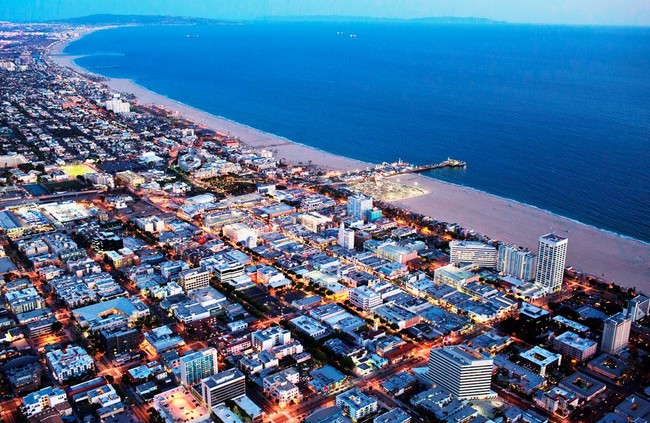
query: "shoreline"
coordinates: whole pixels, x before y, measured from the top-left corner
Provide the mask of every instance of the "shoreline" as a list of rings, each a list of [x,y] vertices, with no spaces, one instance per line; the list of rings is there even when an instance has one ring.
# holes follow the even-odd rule
[[[455,184],[418,174],[409,174],[392,177],[400,183],[425,189],[428,194],[397,201],[391,203],[444,222],[454,222],[467,229],[471,229],[497,240],[522,246],[536,253],[538,236],[555,231],[558,235],[569,237],[567,265],[585,273],[601,277],[624,287],[636,287],[638,291],[650,292],[650,243],[580,222],[537,207],[468,187]],[[296,164],[307,162],[327,170],[346,171],[364,168],[372,164],[330,153],[220,117],[151,91],[129,79],[110,78],[88,71],[73,62],[78,56],[65,55],[63,51],[68,44],[95,31],[111,28],[101,27],[80,31],[79,36],[50,46],[46,55],[56,64],[70,68],[81,74],[101,76],[106,79],[103,83],[115,91],[134,94],[138,103],[159,105],[177,112],[182,116],[208,128],[232,135],[251,147],[272,149],[275,157]]]

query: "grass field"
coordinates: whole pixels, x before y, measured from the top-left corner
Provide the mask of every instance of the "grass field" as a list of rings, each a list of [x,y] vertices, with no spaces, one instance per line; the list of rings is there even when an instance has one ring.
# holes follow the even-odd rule
[[[62,167],[62,170],[72,178],[83,175],[87,173],[96,172],[96,170],[89,166],[84,164],[77,164],[75,165],[67,165]]]

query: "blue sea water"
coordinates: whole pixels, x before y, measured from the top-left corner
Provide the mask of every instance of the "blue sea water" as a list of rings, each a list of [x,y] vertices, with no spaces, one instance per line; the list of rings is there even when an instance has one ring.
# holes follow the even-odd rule
[[[66,53],[84,56],[75,62],[89,70],[111,77],[128,78],[151,90],[212,113],[337,154],[372,162],[403,160],[420,164],[438,162],[450,156],[468,162],[466,170],[431,171],[430,176],[529,204],[594,226],[650,242],[650,28],[532,26],[499,24],[440,24],[409,22],[333,23],[257,23],[237,25],[140,27],[119,28],[96,32],[67,46]]]

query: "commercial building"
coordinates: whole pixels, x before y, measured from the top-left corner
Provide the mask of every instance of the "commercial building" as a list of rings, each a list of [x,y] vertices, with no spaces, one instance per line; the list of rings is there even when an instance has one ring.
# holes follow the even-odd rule
[[[197,403],[191,393],[183,386],[180,386],[156,395],[152,398],[151,403],[154,409],[159,413],[166,423],[174,423],[178,422],[189,423],[206,423],[211,422],[211,418],[210,411],[205,407]]]
[[[143,339],[143,335],[141,331],[135,328],[129,328],[124,325],[124,326],[105,329],[100,331],[100,338],[109,357],[114,358],[120,355],[132,352],[138,350]]]
[[[195,290],[205,288],[210,285],[210,274],[209,270],[201,268],[194,268],[181,271],[179,275],[179,285],[184,289],[185,293],[189,293]]]
[[[460,400],[469,399],[480,399],[489,397],[493,395],[490,389],[492,374],[493,360],[486,355],[479,353],[465,345],[431,348],[428,370],[424,377],[437,386],[445,388],[456,398]]]
[[[347,208],[348,215],[352,216],[356,220],[363,220],[366,216],[366,212],[373,209],[373,201],[372,197],[368,197],[361,194],[356,195],[348,197],[348,201]]]
[[[573,332],[567,331],[554,338],[553,343],[554,348],[558,350],[561,354],[580,361],[584,361],[595,355],[597,350],[597,343],[594,341],[586,338],[582,338]]]
[[[547,293],[552,293],[560,291],[562,284],[565,265],[568,242],[567,238],[560,237],[552,233],[539,237],[536,279],[536,283],[545,289]]]
[[[46,361],[55,379],[62,384],[67,380],[73,377],[81,376],[93,370],[94,368],[94,362],[91,356],[82,348],[78,346],[69,346],[64,349],[57,349],[46,353]]]
[[[210,347],[199,351],[193,352],[180,358],[180,379],[182,384],[189,386],[199,383],[203,379],[212,376],[218,372],[218,364],[217,349]]]
[[[223,235],[231,241],[236,244],[243,242],[247,247],[252,248],[257,245],[257,235],[256,231],[246,225],[242,223],[236,223],[232,224],[223,226]]]
[[[395,263],[405,264],[414,259],[418,257],[418,252],[415,250],[391,243],[385,243],[377,247],[375,253],[378,257],[389,261]]]
[[[360,286],[349,291],[349,299],[352,304],[367,311],[382,304],[383,300],[379,294],[370,288],[366,286]]]
[[[256,331],[251,334],[251,343],[254,348],[259,351],[263,350],[270,351],[273,347],[288,344],[291,340],[291,332],[279,326],[275,326],[267,329]]]
[[[454,240],[449,243],[450,249],[450,264],[467,265],[478,267],[495,268],[497,264],[497,249],[490,245],[475,241],[470,241]]]
[[[627,345],[629,339],[632,322],[632,316],[625,311],[623,311],[606,319],[604,322],[603,334],[601,344],[602,351],[615,355],[621,352]]]
[[[313,338],[317,338],[322,336],[326,333],[327,329],[326,327],[316,320],[310,317],[306,316],[300,316],[290,320],[290,323],[299,331]]]
[[[340,408],[345,414],[349,416],[352,421],[357,421],[378,411],[378,403],[376,399],[367,395],[357,388],[353,388],[336,396],[336,406]]]
[[[75,309],[72,312],[81,327],[86,327],[93,331],[105,329],[114,326],[121,326],[125,322],[133,322],[150,314],[149,307],[136,297],[129,298],[118,298]]]
[[[639,295],[632,299],[628,301],[628,313],[632,318],[634,322],[644,318],[649,315],[650,311],[650,298],[643,295]]]
[[[468,283],[480,280],[478,275],[471,272],[468,267],[458,267],[452,264],[450,264],[434,270],[434,282],[440,284],[444,284],[452,287],[456,289],[460,289]]]
[[[513,277],[523,281],[532,281],[535,279],[536,269],[536,255],[529,251],[523,250],[516,246],[501,244],[498,249],[497,269],[501,274]]]
[[[233,400],[241,397],[246,394],[246,387],[245,376],[240,370],[233,368],[201,380],[201,395],[208,408],[212,409],[222,404],[228,400]]]

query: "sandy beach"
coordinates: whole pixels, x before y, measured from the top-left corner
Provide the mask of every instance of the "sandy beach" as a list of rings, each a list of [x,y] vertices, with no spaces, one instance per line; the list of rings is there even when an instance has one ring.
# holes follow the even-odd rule
[[[493,238],[523,246],[535,252],[539,236],[553,231],[569,238],[567,265],[590,274],[603,277],[625,287],[633,287],[650,294],[650,244],[624,237],[556,215],[537,208],[461,186],[440,181],[420,175],[411,174],[395,177],[402,184],[415,185],[429,192],[425,195],[404,200],[396,203],[409,209],[432,217],[440,221],[453,222]],[[105,84],[116,91],[134,94],[139,103],[160,105],[178,112],[185,117],[214,130],[230,133],[253,147],[273,149],[277,158],[283,158],[292,163],[310,163],[327,169],[345,171],[365,168],[370,164],[321,151],[208,113],[152,92],[127,79],[109,79]],[[73,63],[74,57],[61,54],[67,43],[59,43],[50,48],[51,60],[62,66],[66,66],[85,74],[91,73]]]

